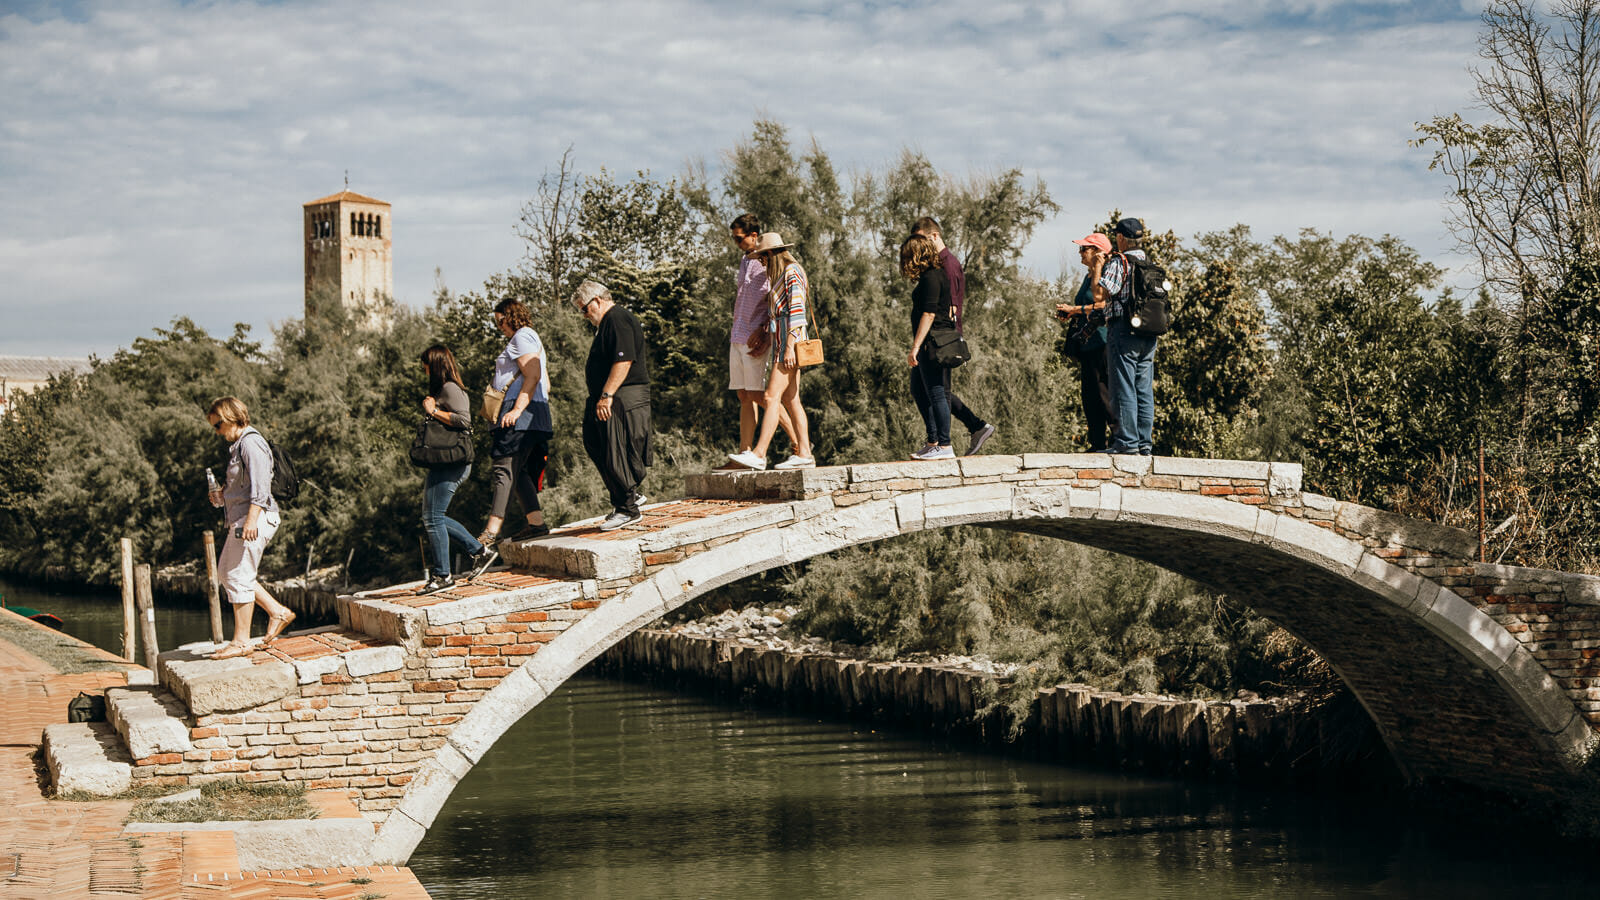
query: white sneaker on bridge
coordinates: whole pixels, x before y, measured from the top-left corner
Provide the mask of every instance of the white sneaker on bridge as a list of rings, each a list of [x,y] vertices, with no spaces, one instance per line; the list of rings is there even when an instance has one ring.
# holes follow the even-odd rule
[[[755,454],[749,450],[728,454],[728,458],[733,462],[754,470],[765,470],[767,466],[765,459]]]
[[[809,468],[814,468],[816,464],[814,458],[796,455],[792,455],[781,463],[776,464],[773,468],[777,470],[787,470]]]

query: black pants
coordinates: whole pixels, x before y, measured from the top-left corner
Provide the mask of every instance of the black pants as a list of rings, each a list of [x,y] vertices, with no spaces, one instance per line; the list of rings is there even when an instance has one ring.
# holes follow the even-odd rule
[[[947,386],[946,395],[949,406],[950,415],[961,422],[971,434],[983,428],[987,423],[963,403]],[[948,386],[948,375],[946,381]]]
[[[583,422],[583,439],[586,452],[595,465],[605,486],[614,511],[633,516],[638,514],[638,488],[647,474],[647,468],[654,462],[651,435],[651,407],[647,398],[641,402],[614,402],[611,419],[603,422],[596,418],[593,399],[589,402]],[[619,390],[617,400],[624,401],[623,392]]]
[[[1117,426],[1114,409],[1111,404],[1108,380],[1107,359],[1103,348],[1077,357],[1081,367],[1080,380],[1082,406],[1088,426],[1087,438],[1090,452],[1105,452],[1108,447],[1108,437],[1116,433]]]

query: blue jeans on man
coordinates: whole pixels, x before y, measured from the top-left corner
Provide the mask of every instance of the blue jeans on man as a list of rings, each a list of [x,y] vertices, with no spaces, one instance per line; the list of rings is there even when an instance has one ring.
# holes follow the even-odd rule
[[[422,511],[422,523],[428,546],[427,562],[430,575],[447,576],[451,574],[450,555],[450,543],[452,539],[475,556],[484,552],[484,546],[460,523],[447,515],[448,508],[457,490],[470,474],[471,463],[463,463],[458,466],[428,469],[425,478]]]
[[[1107,331],[1107,357],[1110,398],[1118,425],[1110,445],[1111,453],[1151,455],[1154,411],[1153,389],[1155,352],[1158,338],[1135,335],[1125,319],[1118,317],[1109,323]]]

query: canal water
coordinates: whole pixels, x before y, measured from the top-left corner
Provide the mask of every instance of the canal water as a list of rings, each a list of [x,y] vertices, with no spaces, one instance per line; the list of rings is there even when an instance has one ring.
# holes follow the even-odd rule
[[[745,707],[632,683],[580,676],[514,725],[459,785],[409,862],[434,898],[589,897],[1027,897],[1558,898],[1600,897],[1600,872],[1592,848],[1550,844],[1489,823],[1447,821],[1353,786],[1331,793],[1273,791],[1148,778],[1009,758],[864,726]],[[112,650],[120,639],[120,609],[116,597],[32,591],[0,584],[9,601],[55,612],[72,633]],[[207,638],[205,610],[178,606],[156,616],[164,645]]]

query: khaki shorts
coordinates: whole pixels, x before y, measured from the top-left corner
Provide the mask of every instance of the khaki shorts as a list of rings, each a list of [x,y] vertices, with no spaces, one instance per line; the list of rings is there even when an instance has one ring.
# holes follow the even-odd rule
[[[765,391],[767,383],[767,372],[770,349],[753,357],[749,354],[748,347],[741,343],[729,343],[730,390]]]
[[[222,571],[224,590],[229,602],[236,605],[254,603],[258,567],[267,544],[281,523],[280,513],[276,512],[261,513],[257,521],[258,537],[248,542],[234,534],[234,528],[243,525],[243,519],[229,527],[223,548],[219,558],[219,567]]]

